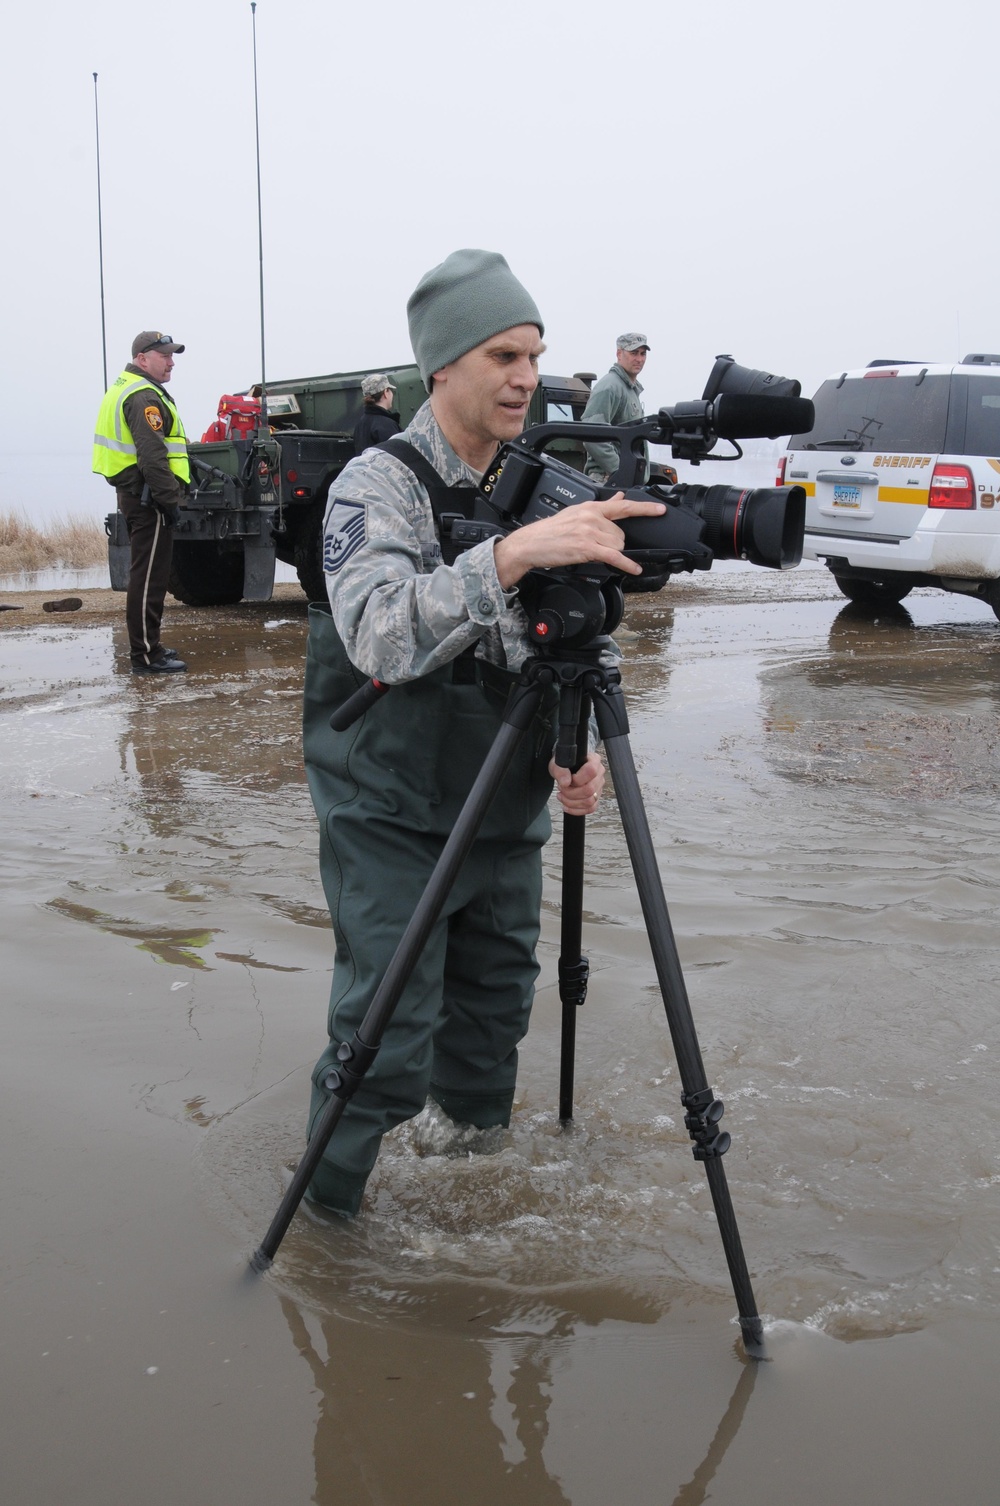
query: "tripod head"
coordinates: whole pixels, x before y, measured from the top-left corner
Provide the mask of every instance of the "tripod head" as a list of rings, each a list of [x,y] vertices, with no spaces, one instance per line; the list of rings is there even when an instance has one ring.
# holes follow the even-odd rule
[[[532,570],[519,582],[518,593],[528,620],[528,637],[536,651],[545,657],[553,654],[561,658],[568,650],[597,655],[610,644],[609,636],[621,622],[624,610],[624,598],[620,576],[605,567],[590,565],[554,571]]]

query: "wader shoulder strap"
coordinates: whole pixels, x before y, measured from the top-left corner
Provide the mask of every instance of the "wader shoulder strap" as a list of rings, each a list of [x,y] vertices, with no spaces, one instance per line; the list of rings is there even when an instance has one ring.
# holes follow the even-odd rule
[[[427,459],[413,446],[399,436],[392,436],[377,447],[386,451],[406,466],[427,490],[441,546],[443,563],[452,565],[460,552],[452,543],[446,521],[449,516],[472,517],[476,490],[470,487],[448,486]],[[476,645],[472,644],[452,661],[453,683],[465,684],[478,683]]]
[[[473,516],[476,489],[469,486],[450,486],[445,483],[426,457],[407,441],[398,436],[393,436],[377,446],[404,464],[427,490],[442,550],[444,564],[453,564],[459,552],[451,543],[449,530],[444,520],[457,515],[469,519]]]

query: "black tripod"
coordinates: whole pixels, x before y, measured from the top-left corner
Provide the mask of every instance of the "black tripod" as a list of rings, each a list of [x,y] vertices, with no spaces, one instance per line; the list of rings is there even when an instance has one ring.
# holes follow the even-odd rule
[[[601,650],[609,640],[598,637],[575,656],[528,659],[509,697],[501,726],[387,970],[354,1037],[338,1048],[338,1065],[329,1071],[323,1085],[331,1095],[268,1231],[251,1260],[257,1271],[269,1266],[348,1103],[375,1059],[382,1036],[519,744],[549,687],[559,690],[559,736],[555,758],[562,767],[579,768],[591,707],[606,751],[683,1088],[681,1099],[695,1159],[704,1163],[735,1294],[745,1351],[754,1358],[763,1356],[762,1331],[722,1161],[732,1138],[718,1127],[725,1108],[708,1085],[628,739],[627,713],[618,670],[601,664]],[[586,961],[578,954],[581,924],[584,817],[567,817],[565,824],[571,847],[564,854],[564,902],[560,988],[563,1005],[560,1119],[572,1118],[573,1050],[576,1008],[586,989]],[[380,692],[366,686],[358,695],[359,709]],[[338,727],[352,720],[350,701],[337,715]]]

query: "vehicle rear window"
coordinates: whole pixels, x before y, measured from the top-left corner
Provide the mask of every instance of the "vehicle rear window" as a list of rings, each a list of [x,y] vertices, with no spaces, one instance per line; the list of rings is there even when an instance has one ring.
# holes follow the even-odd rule
[[[972,455],[1000,456],[1000,379],[984,378],[970,379],[969,385],[965,453]]]
[[[944,447],[948,410],[950,378],[947,374],[925,377],[913,376],[875,376],[826,381],[815,395],[816,420],[812,432],[791,437],[789,448],[805,450],[842,448],[861,451],[940,452]]]

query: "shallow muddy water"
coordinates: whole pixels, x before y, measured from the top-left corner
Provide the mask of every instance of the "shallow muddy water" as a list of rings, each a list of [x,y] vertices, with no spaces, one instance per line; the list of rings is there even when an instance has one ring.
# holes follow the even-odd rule
[[[167,617],[192,673],[167,682],[131,679],[119,618],[0,627],[3,1130],[4,1405],[0,1473],[11,1501],[101,1506],[110,1501],[284,1503],[676,1503],[993,1503],[998,1455],[993,1416],[1000,1377],[996,917],[1000,888],[999,626],[979,603],[927,592],[875,623],[844,604],[822,573],[720,570],[630,606],[623,643],[632,743],[709,1080],[724,1100],[733,1145],[724,1163],[767,1339],[768,1362],[746,1363],[708,1187],[684,1129],[677,1070],[614,801],[588,824],[585,942],[593,973],[578,1028],[574,1125],[558,1127],[559,840],[548,848],[541,980],[511,1128],[495,1156],[417,1156],[409,1126],[389,1137],[355,1225],[299,1214],[268,1276],[248,1277],[245,1264],[282,1195],[281,1166],[301,1153],[309,1070],[322,1044],[332,954],[297,734],[306,612],[301,600]]]

